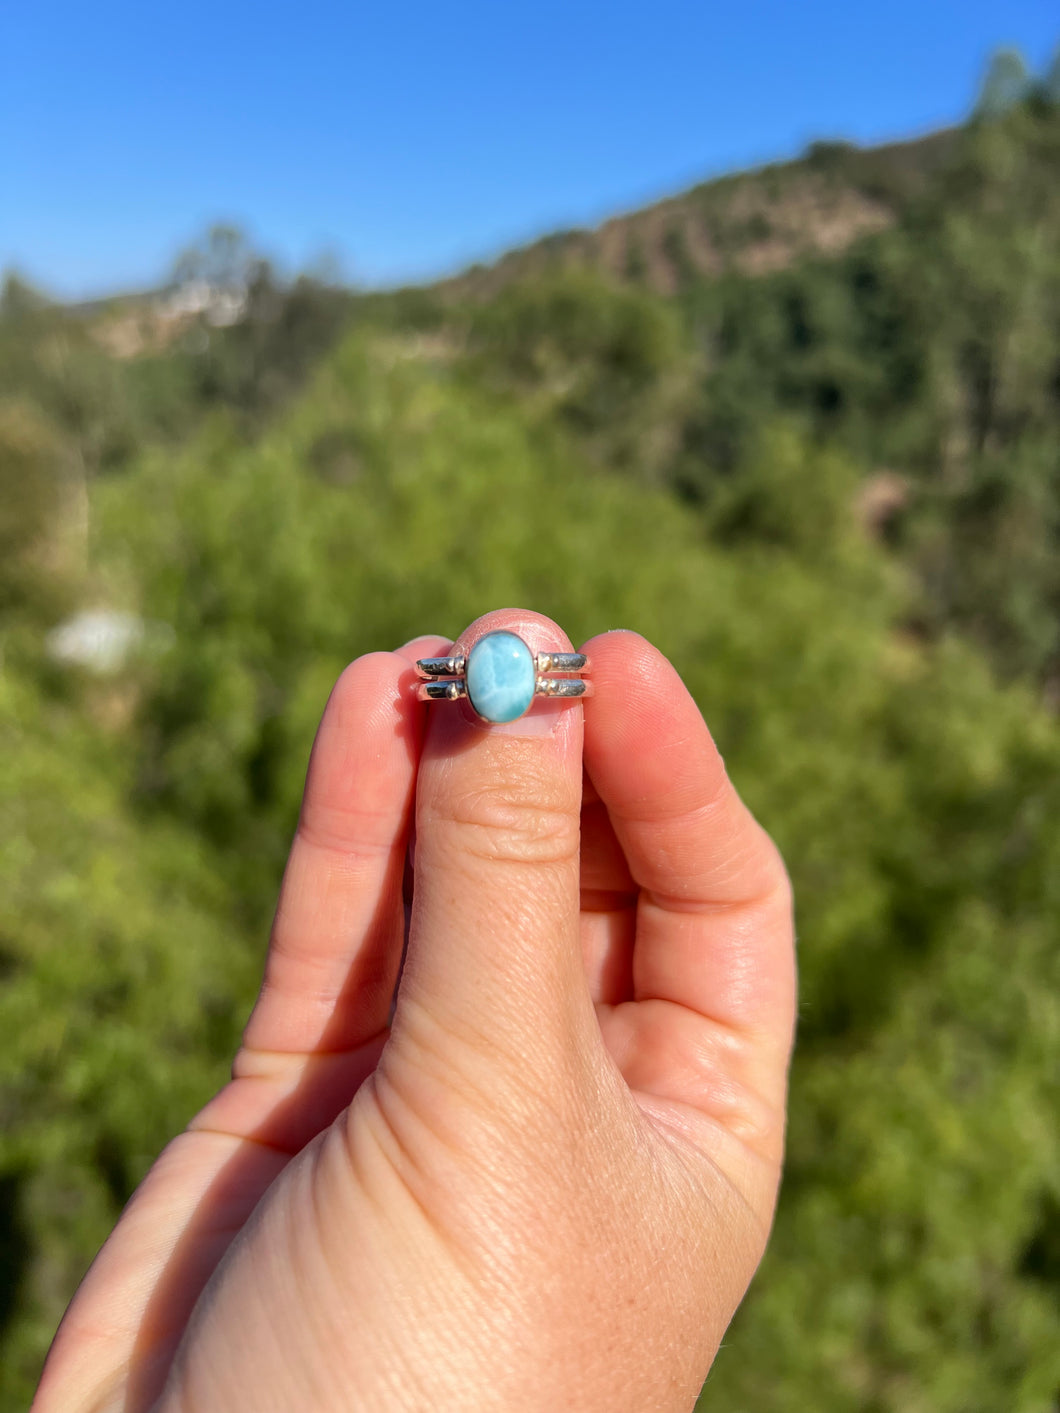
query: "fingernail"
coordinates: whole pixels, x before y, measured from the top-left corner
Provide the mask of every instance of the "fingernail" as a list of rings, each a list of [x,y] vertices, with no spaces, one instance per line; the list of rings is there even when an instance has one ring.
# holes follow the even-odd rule
[[[563,714],[571,710],[573,703],[541,698],[534,701],[525,715],[512,721],[499,723],[486,723],[475,719],[478,725],[494,734],[528,738],[554,735],[560,724]]]
[[[418,634],[401,645],[401,650],[411,649],[421,642],[437,643],[439,639],[443,639],[448,642],[452,642],[452,639],[443,634]]]

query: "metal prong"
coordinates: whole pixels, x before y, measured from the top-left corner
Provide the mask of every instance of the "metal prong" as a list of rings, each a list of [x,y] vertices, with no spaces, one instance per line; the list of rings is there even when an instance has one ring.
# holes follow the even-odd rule
[[[562,673],[583,671],[588,667],[588,660],[586,655],[579,653],[540,652],[535,655],[535,663],[538,676],[551,672],[558,672]]]
[[[592,684],[580,678],[570,678],[539,676],[535,684],[535,695],[557,698],[583,698],[592,694]]]
[[[466,683],[463,679],[447,681],[428,681],[418,685],[416,695],[418,700],[422,701],[435,700],[458,700],[466,696]]]
[[[450,677],[463,676],[467,662],[463,654],[457,656],[429,658],[418,660],[415,665],[419,676],[427,678]]]

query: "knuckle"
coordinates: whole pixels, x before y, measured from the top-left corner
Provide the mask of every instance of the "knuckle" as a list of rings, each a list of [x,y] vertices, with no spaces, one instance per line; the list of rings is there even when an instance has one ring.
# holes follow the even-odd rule
[[[429,828],[440,837],[446,834],[460,852],[491,862],[554,864],[577,858],[580,847],[579,819],[569,810],[520,797],[506,787],[481,784],[461,790],[450,792],[445,799],[425,808],[417,828],[421,834]]]
[[[794,906],[794,892],[791,878],[780,850],[770,836],[763,831],[765,843],[765,874],[766,884],[765,891],[771,898],[780,914],[790,914]]]

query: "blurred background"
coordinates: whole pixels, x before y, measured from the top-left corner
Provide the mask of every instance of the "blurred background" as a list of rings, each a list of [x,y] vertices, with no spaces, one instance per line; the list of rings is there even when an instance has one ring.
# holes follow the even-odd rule
[[[163,1144],[222,1081],[253,997],[313,732],[332,682],[349,658],[429,631],[453,634],[487,608],[519,603],[556,616],[576,642],[607,627],[638,628],[668,652],[693,688],[739,786],[786,853],[798,896],[801,996],[787,1172],[772,1245],[699,1404],[728,1413],[1055,1413],[1060,1404],[1060,19],[1051,3],[832,5],[552,4],[523,8],[190,3],[170,12],[105,1],[8,7],[0,56],[0,808],[0,1410],[25,1408],[60,1313],[125,1200]]]

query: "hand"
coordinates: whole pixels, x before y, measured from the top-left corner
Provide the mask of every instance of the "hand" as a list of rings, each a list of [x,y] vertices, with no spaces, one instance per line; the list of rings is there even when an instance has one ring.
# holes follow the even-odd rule
[[[337,1413],[341,1410],[571,1410],[611,1413],[690,1409],[767,1241],[780,1169],[794,994],[790,888],[776,850],[735,794],[698,710],[668,662],[638,635],[614,631],[588,642],[594,699],[582,706],[539,699],[525,719],[502,728],[473,724],[462,706],[413,701],[413,660],[450,650],[436,637],[354,661],[332,692],[312,753],[301,817],[284,878],[263,984],[229,1083],[163,1153],[135,1195],[71,1304],[50,1355],[33,1413]],[[476,621],[457,643],[460,650],[498,626],[517,630],[535,648],[571,648],[556,625],[536,615],[503,610]],[[389,1017],[405,932],[403,879],[410,858],[414,883],[407,946],[393,1021]]]

